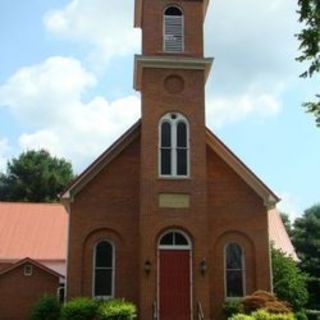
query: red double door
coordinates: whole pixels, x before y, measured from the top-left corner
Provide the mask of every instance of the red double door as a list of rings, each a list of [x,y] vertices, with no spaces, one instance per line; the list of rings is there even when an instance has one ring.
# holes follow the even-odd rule
[[[159,320],[191,320],[191,297],[190,252],[189,250],[160,250],[159,255],[160,262],[159,265]]]

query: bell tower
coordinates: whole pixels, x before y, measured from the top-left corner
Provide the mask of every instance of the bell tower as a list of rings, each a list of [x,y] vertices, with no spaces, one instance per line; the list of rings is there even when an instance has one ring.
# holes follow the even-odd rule
[[[203,24],[208,4],[208,0],[188,0],[170,1],[162,0],[158,1],[150,0],[136,0],[135,26],[142,28],[142,53],[145,55],[158,55],[178,53],[187,56],[197,57],[199,58],[203,56]],[[174,49],[170,44],[173,45],[175,41],[181,42],[181,46],[177,45]]]
[[[196,317],[197,302],[200,302],[207,315],[209,311],[209,275],[202,275],[198,267],[208,258],[208,246],[203,244],[208,242],[207,191],[206,141],[205,130],[205,83],[211,68],[213,59],[203,57],[203,26],[208,3],[208,0],[135,0],[135,26],[142,29],[142,55],[135,55],[134,76],[134,88],[141,92],[141,106],[142,110],[141,127],[141,167],[139,228],[140,242],[140,300],[139,313],[141,319],[150,319],[155,305],[157,314],[163,313],[160,299],[161,291],[159,252],[159,240],[162,234],[168,230],[182,230],[191,240],[191,249],[190,268],[192,276],[190,280],[190,319]],[[148,275],[143,271],[146,261],[151,269]]]

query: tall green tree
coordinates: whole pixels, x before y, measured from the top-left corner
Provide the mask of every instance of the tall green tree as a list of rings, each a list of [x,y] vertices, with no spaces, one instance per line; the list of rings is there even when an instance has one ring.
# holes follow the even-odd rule
[[[58,195],[74,177],[71,163],[63,159],[59,159],[50,155],[48,151],[42,150],[38,151],[28,151],[23,153],[17,158],[13,159],[7,163],[7,172],[4,174],[0,174],[0,201],[18,201],[41,202],[53,202],[58,200]]]
[[[308,62],[308,69],[300,77],[311,77],[319,73],[320,73],[320,0],[298,0],[298,4],[299,8],[298,12],[299,16],[299,20],[303,25],[302,31],[296,35],[300,43],[301,55],[297,59],[299,62]],[[309,102],[303,103],[307,111],[313,113],[316,119],[316,123],[320,128],[320,94],[316,94],[316,101]]]
[[[307,276],[301,272],[296,263],[292,258],[287,256],[279,249],[277,249],[272,245],[272,259],[273,281],[274,291],[277,297],[282,300],[287,301],[295,312],[302,311],[308,300],[307,281]]]
[[[310,276],[308,283],[308,288],[310,296],[310,308],[320,309],[320,204],[317,204],[306,210],[301,218],[297,218],[294,223],[293,242],[299,257],[301,260],[301,267],[303,271],[307,272]]]

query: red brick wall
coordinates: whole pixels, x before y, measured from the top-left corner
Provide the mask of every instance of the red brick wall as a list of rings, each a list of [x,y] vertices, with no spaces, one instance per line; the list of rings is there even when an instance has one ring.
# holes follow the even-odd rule
[[[270,272],[269,249],[268,222],[267,210],[264,206],[261,198],[216,154],[209,147],[207,148],[208,160],[208,209],[209,219],[210,267],[210,281],[211,285],[210,292],[211,298],[214,302],[211,306],[211,314],[214,316],[221,313],[221,308],[224,298],[224,246],[230,242],[237,242],[242,246],[245,256],[245,281],[246,293],[249,294],[258,289],[270,290]]]
[[[243,247],[245,254],[246,292],[250,293],[257,289],[270,290],[267,212],[262,200],[220,157],[207,147],[207,171],[208,208],[201,194],[197,195],[201,183],[196,184],[198,176],[186,181],[172,181],[156,179],[154,173],[155,167],[150,168],[148,183],[142,191],[144,195],[139,197],[139,164],[140,143],[136,141],[98,175],[76,198],[72,206],[70,244],[69,242],[68,296],[86,295],[91,296],[93,247],[98,240],[107,239],[114,241],[116,249],[116,297],[124,297],[138,304],[141,319],[148,319],[151,312],[151,304],[157,297],[157,242],[161,233],[168,228],[178,228],[188,232],[193,243],[193,298],[195,311],[197,301],[201,301],[207,314],[214,318],[221,313],[221,308],[224,298],[224,285],[223,252],[225,244],[229,242],[237,242]],[[185,192],[192,194],[191,209],[158,209],[157,194],[162,191],[169,192]],[[208,271],[204,277],[200,272],[200,263],[203,257],[208,261]],[[151,262],[151,274],[145,275],[143,265],[147,259]],[[139,205],[140,198],[146,206],[143,211]]]
[[[108,239],[114,243],[116,250],[115,256],[116,270],[115,277],[116,287],[115,296],[124,297],[138,303],[139,280],[138,275],[138,247],[139,183],[139,160],[140,144],[138,139],[125,150],[104,169],[76,196],[75,200],[71,205],[69,245],[69,253],[67,267],[67,297],[78,296],[92,296],[92,285],[93,247],[100,240]]]
[[[45,294],[51,294],[56,295],[59,284],[59,278],[50,274],[35,266],[33,266],[33,272],[32,276],[24,276],[24,264],[0,276],[0,320],[25,320],[29,311],[31,306],[41,297]]]
[[[147,319],[151,311],[151,304],[157,297],[156,281],[157,277],[157,242],[161,233],[167,228],[178,228],[188,232],[193,243],[193,288],[194,311],[198,300],[206,307],[205,312],[214,318],[221,313],[221,308],[224,298],[224,279],[223,258],[224,246],[229,242],[238,242],[245,252],[245,274],[246,292],[250,293],[257,289],[270,290],[267,212],[262,200],[220,157],[207,147],[208,201],[207,214],[197,201],[197,187],[192,180],[184,181],[160,181],[148,184],[150,190],[144,190],[146,197],[162,191],[171,192],[183,191],[192,193],[192,207],[188,209],[157,209],[157,196],[151,196],[147,212],[139,210],[139,154],[140,144],[136,141],[93,180],[77,197],[72,206],[71,221],[69,273],[68,278],[68,296],[91,295],[92,281],[92,258],[94,245],[98,240],[107,239],[114,241],[116,249],[116,297],[124,297],[140,305],[141,319]],[[208,261],[208,271],[205,276],[201,276],[199,266],[203,257]],[[147,259],[151,262],[151,273],[145,276],[143,265]],[[126,169],[126,175],[121,174]]]
[[[193,270],[194,284],[193,288],[194,304],[193,308],[195,311],[197,299],[201,301],[205,310],[209,310],[209,282],[199,273],[199,265],[202,258],[208,256],[207,235],[207,215],[206,152],[204,118],[204,90],[205,80],[203,71],[195,70],[155,69],[144,69],[142,81],[142,104],[141,163],[141,191],[140,232],[143,236],[140,240],[140,262],[141,266],[148,258],[154,267],[152,272],[147,279],[141,268],[140,272],[142,281],[140,291],[140,313],[143,319],[147,319],[151,312],[152,302],[157,299],[157,249],[157,243],[160,235],[166,230],[172,228],[178,228],[187,232],[193,242]],[[190,165],[191,179],[165,179],[159,178],[158,163],[158,130],[160,117],[169,112],[180,112],[187,118],[190,126]],[[159,209],[158,198],[160,193],[182,193],[190,195],[190,208],[181,210],[165,208]],[[172,75],[180,77],[184,82],[183,91],[173,94],[165,88],[164,84],[167,77]]]

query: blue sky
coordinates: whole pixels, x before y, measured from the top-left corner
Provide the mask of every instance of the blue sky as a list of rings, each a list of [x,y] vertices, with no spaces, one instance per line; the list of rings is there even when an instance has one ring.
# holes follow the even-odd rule
[[[132,89],[133,55],[140,52],[140,31],[133,29],[133,0],[32,0],[28,1],[0,0],[0,170],[5,170],[7,160],[18,155],[22,150],[45,148],[54,154],[71,160],[77,172],[82,170],[140,116],[140,96]],[[283,199],[279,207],[294,217],[313,204],[320,201],[320,130],[315,127],[313,117],[304,113],[300,103],[312,98],[318,89],[319,79],[305,80],[299,79],[298,75],[304,70],[304,66],[295,62],[298,44],[294,36],[299,29],[294,1],[284,0],[257,1],[251,0],[227,0],[215,0],[210,4],[205,25],[205,55],[215,57],[214,66],[207,84],[206,99],[207,125],[262,179]]]

